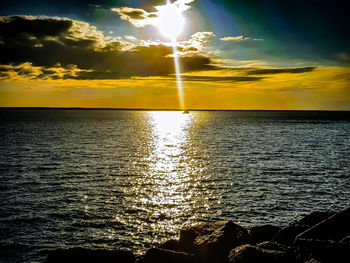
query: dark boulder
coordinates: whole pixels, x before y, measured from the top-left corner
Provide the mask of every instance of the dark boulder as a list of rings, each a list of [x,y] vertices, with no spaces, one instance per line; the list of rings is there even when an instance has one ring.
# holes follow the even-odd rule
[[[197,225],[183,228],[180,232],[180,236],[179,243],[183,251],[197,255],[201,263],[206,263],[213,262],[217,263],[222,262],[227,262],[227,257],[231,249],[238,246],[246,243],[249,238],[248,231],[244,228],[230,221],[218,221],[220,222],[204,223]]]
[[[163,249],[157,248],[152,248],[147,251],[145,255],[139,262],[142,263],[197,263],[197,260],[195,256],[191,254]]]
[[[237,247],[230,252],[229,257],[229,263],[255,263],[260,262],[277,263],[281,263],[290,262],[286,260],[286,253],[282,251],[270,250],[260,248],[252,245],[247,244]]]
[[[47,259],[42,263],[76,263],[80,262],[89,263],[97,263],[95,262],[104,263],[135,263],[135,257],[133,253],[128,251],[116,250],[99,249],[77,248],[70,248],[68,249],[59,249],[49,252]]]
[[[317,260],[315,259],[311,259],[305,262],[306,263],[321,263]]]
[[[270,241],[266,241],[255,245],[258,247],[266,250],[281,251],[285,253],[285,262],[296,262],[296,259],[293,247],[283,245],[275,242]]]
[[[294,243],[296,236],[297,236],[308,229],[321,222],[327,219],[331,216],[334,215],[334,212],[313,212],[309,214],[308,214],[298,221],[297,221],[286,227],[281,229],[273,238],[272,241],[290,246]]]
[[[339,241],[343,239],[350,234],[350,208],[333,215],[326,220],[314,226],[298,236],[298,238],[309,239],[328,240]]]
[[[288,251],[289,247],[286,246],[275,242],[270,241],[266,241],[258,244],[256,246],[263,249],[271,250],[284,251],[284,252]]]
[[[294,243],[296,236],[303,232],[309,228],[309,226],[301,225],[291,225],[281,229],[272,239],[272,241],[285,245],[290,246]]]
[[[343,239],[350,234],[350,208],[345,210],[334,215],[310,228],[297,236],[294,245],[298,259],[301,260],[311,258],[317,259],[323,263],[326,262],[350,262],[350,243],[345,240],[343,243]]]
[[[344,237],[340,242],[346,242],[350,243],[350,235],[348,235]]]
[[[180,251],[182,250],[178,240],[174,239],[170,239],[172,240],[168,240],[162,244],[157,247],[159,248],[169,250],[176,251]]]
[[[281,230],[281,228],[277,226],[269,225],[264,225],[260,226],[252,227],[249,232],[250,241],[252,244],[256,244],[264,241],[268,241],[272,239],[277,233],[277,232]]]
[[[308,214],[294,224],[303,225],[305,225],[311,227],[327,219],[331,216],[335,214],[334,212],[321,212],[317,211],[319,212],[313,212]]]

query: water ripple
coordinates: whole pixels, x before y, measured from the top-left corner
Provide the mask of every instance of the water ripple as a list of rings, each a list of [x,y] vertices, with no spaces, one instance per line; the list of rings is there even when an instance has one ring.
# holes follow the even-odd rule
[[[315,113],[261,112],[193,112],[186,114],[178,112],[86,111],[0,111],[1,118],[0,133],[0,180],[0,257],[7,262],[41,261],[49,249],[74,246],[115,247],[138,250],[150,247],[166,239],[178,236],[179,229],[186,224],[214,220],[230,219],[246,227],[264,223],[285,224],[312,210],[338,210],[350,205],[350,124],[349,119],[335,113],[326,115]]]

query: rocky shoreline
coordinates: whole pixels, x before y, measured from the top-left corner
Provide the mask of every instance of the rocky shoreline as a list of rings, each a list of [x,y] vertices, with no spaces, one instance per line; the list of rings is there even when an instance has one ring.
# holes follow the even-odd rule
[[[271,225],[256,226],[248,230],[230,221],[221,221],[188,226],[180,230],[180,236],[178,240],[169,240],[158,247],[149,249],[144,255],[137,257],[130,251],[97,249],[75,248],[54,250],[49,253],[47,259],[42,263],[59,263],[82,262],[110,263],[114,262],[127,263],[233,263],[252,263],[256,262],[283,263],[325,263],[350,262],[350,208],[337,213],[331,212],[314,212],[307,215],[302,219],[283,228]]]

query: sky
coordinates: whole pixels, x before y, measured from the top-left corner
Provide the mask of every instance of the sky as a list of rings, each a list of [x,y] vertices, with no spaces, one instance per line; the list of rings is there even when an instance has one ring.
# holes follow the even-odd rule
[[[175,18],[164,11],[167,1],[152,0],[58,1],[29,0],[4,1],[0,1],[0,107],[93,107],[104,108],[193,109],[284,110],[350,110],[350,19],[348,13],[350,2],[335,0],[284,0],[177,0],[168,2],[176,12]],[[177,73],[174,61],[179,61]]]

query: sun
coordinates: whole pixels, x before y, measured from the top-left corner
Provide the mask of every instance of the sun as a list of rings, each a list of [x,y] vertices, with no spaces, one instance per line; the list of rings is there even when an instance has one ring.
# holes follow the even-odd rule
[[[182,14],[183,10],[182,10],[175,5],[171,4],[167,4],[159,7],[159,16],[157,20],[157,25],[156,25],[160,33],[165,37],[169,39],[174,42],[175,42],[178,37],[182,32],[185,24],[185,19]]]

